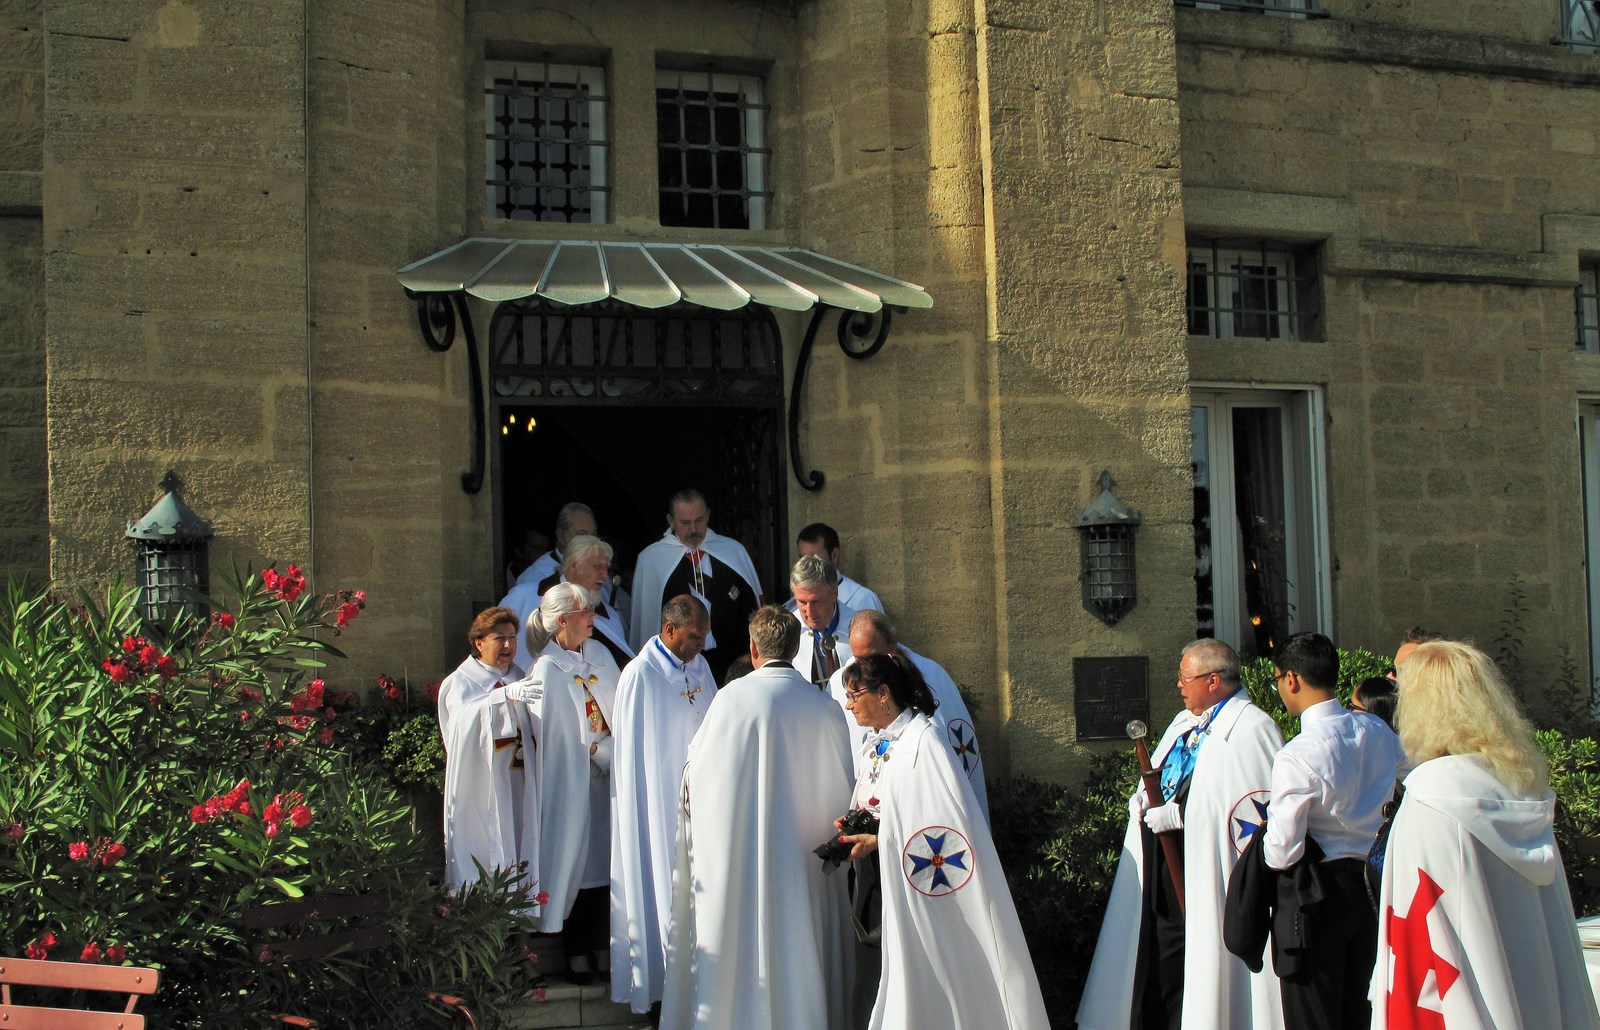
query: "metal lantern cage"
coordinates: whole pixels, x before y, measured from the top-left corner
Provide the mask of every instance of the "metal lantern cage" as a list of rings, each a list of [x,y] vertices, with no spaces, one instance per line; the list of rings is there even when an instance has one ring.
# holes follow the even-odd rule
[[[167,492],[138,522],[129,524],[125,536],[133,542],[141,613],[144,620],[170,630],[187,618],[200,619],[208,614],[206,606],[195,598],[209,593],[209,542],[214,533],[212,526],[186,506],[176,494],[181,480],[170,470],[159,485]]]
[[[1141,519],[1112,494],[1113,481],[1108,471],[1103,471],[1099,479],[1100,493],[1074,523],[1081,535],[1081,574],[1083,601],[1086,608],[1109,626],[1115,626],[1137,603],[1134,535]]]

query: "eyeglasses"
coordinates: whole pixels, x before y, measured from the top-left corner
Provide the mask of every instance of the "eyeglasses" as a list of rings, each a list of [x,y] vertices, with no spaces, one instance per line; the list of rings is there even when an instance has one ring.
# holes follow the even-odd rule
[[[1223,670],[1212,670],[1204,673],[1187,676],[1179,675],[1178,682],[1182,684],[1190,681],[1204,679],[1218,674]]]
[[[860,689],[852,689],[845,686],[844,691],[846,695],[847,701],[853,702],[864,696],[877,693],[877,690],[882,688],[863,687]]]

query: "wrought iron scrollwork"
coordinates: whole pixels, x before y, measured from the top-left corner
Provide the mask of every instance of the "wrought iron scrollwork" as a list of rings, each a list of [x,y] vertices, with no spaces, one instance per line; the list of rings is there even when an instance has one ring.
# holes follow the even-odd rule
[[[464,293],[459,291],[447,294],[433,293],[416,293],[408,291],[417,304],[419,330],[425,344],[431,350],[442,353],[453,347],[459,323],[466,339],[473,423],[473,449],[470,468],[461,474],[462,489],[470,495],[480,492],[484,484],[487,446],[487,415],[483,377],[473,323]]]
[[[800,404],[808,365],[817,334],[825,316],[837,313],[837,338],[840,348],[846,356],[854,360],[865,360],[877,354],[886,342],[892,322],[892,308],[886,307],[875,313],[851,312],[820,305],[813,313],[803,338],[797,357],[788,410],[788,431],[790,463],[797,483],[808,492],[819,492],[825,484],[826,476],[821,470],[807,469],[801,458],[799,436]]]

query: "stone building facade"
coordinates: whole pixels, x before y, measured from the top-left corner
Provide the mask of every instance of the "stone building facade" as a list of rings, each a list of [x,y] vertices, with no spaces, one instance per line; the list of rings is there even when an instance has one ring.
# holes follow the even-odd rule
[[[213,564],[301,561],[321,588],[366,587],[371,617],[349,640],[352,680],[384,672],[426,683],[457,663],[470,614],[500,597],[509,549],[575,491],[593,487],[603,531],[635,544],[659,530],[660,486],[681,470],[712,496],[739,494],[769,576],[782,566],[793,529],[820,518],[843,533],[847,571],[880,592],[907,641],[977,689],[992,761],[1021,773],[1071,776],[1096,746],[1078,741],[1073,658],[1148,655],[1152,715],[1173,711],[1175,650],[1204,627],[1255,652],[1298,627],[1383,651],[1413,622],[1492,642],[1510,619],[1528,684],[1588,683],[1594,632],[1585,549],[1600,514],[1594,447],[1600,388],[1594,261],[1600,254],[1600,58],[1582,44],[1586,3],[1360,0],[1179,4],[1166,0],[549,0],[242,0],[0,1],[0,497],[0,559],[11,571],[94,585],[132,571],[122,531],[175,468],[189,504],[216,524]],[[486,396],[477,401],[463,346],[431,352],[394,271],[467,238],[797,246],[926,287],[934,306],[897,314],[882,352],[855,362],[831,347],[828,320],[792,397],[808,312],[757,313],[781,340],[773,399],[708,413],[692,400],[608,404],[573,393],[518,394],[494,363],[507,305],[470,300]],[[501,217],[492,110],[497,83],[577,83],[584,68],[591,185],[586,223]],[[738,226],[665,225],[665,103],[750,90],[765,165]],[[1077,519],[1104,469],[1137,514],[1137,607],[1109,627],[1082,606]],[[734,440],[764,455],[709,477]],[[827,475],[817,492],[797,484],[814,468]]]

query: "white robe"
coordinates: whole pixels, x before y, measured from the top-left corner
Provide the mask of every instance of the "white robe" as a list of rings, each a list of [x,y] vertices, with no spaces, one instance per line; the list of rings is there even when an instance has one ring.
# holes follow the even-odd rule
[[[475,656],[468,656],[457,668],[442,681],[436,700],[438,718],[442,738],[448,743],[450,726],[454,712],[463,705],[487,695],[497,684],[504,685],[523,678],[526,666],[514,662],[507,670],[501,670],[482,662]]]
[[[538,718],[527,704],[507,700],[503,689],[480,694],[455,706],[446,740],[447,756],[444,795],[444,826],[446,857],[446,883],[453,889],[479,880],[479,864],[486,870],[513,868],[526,861],[521,881],[535,895],[539,888],[540,801],[535,757],[540,734]],[[520,736],[525,768],[512,769],[516,745],[495,746],[495,740]]]
[[[612,999],[642,1014],[662,998],[665,976],[665,943],[671,908],[671,875],[676,846],[681,782],[690,744],[716,693],[715,681],[705,660],[698,655],[685,666],[658,647],[659,637],[653,637],[622,673],[616,695],[612,771],[611,947],[612,955]]]
[[[535,585],[559,570],[563,563],[563,558],[553,549],[542,554],[517,576],[514,586],[518,586],[526,584]]]
[[[694,739],[684,777],[685,804],[673,874],[673,920],[669,931],[667,977],[660,1026],[665,1030],[693,1027],[747,1030],[847,1030],[853,953],[845,875],[827,875],[812,850],[834,832],[832,821],[845,813],[852,789],[849,737],[839,709],[790,667],[768,664],[720,690]]]
[[[939,706],[930,717],[942,738],[949,747],[957,765],[967,776],[985,821],[990,820],[982,752],[976,739],[974,722],[955,682],[939,664],[901,644],[900,648],[911,660],[929,686]],[[859,779],[863,766],[863,758],[860,746],[872,732],[868,727],[854,726],[854,717],[847,711],[842,669],[829,681],[830,694],[844,711],[852,725],[855,749],[856,773]]]
[[[618,670],[603,645],[591,639],[583,641],[581,657],[567,651],[552,639],[540,654],[528,679],[542,685],[543,693],[536,706],[542,730],[538,759],[541,805],[540,874],[549,900],[540,913],[539,932],[552,933],[560,930],[581,888],[609,881],[609,777],[612,737],[595,738],[585,713],[587,684],[609,727],[613,716]],[[597,867],[607,869],[604,877],[595,877]],[[595,755],[590,754],[590,744],[599,745]]]
[[[916,715],[892,745],[874,791],[882,804],[878,846],[883,904],[882,973],[870,1030],[990,1028],[1048,1030],[1049,1025],[1035,971],[985,817],[980,812],[969,781],[945,745],[942,731],[925,715]]]
[[[526,631],[528,616],[538,608],[540,597],[537,584],[538,580],[526,583],[520,581],[500,600],[500,606],[508,608],[516,612],[518,618],[517,651],[514,661],[520,668],[531,671],[537,655],[530,651]]]
[[[855,612],[840,601],[837,605],[837,623],[833,634],[835,641],[835,667],[836,671],[849,664],[853,657],[848,638],[849,623]],[[792,663],[795,669],[807,678],[811,678],[816,644],[813,629],[804,622],[796,610],[793,616],[801,625],[799,649]],[[847,715],[848,722],[853,726],[855,721]]]
[[[1256,975],[1222,945],[1222,924],[1228,876],[1270,797],[1271,767],[1282,740],[1274,720],[1248,702],[1241,690],[1218,714],[1197,754],[1184,812],[1183,857],[1186,908],[1182,1026],[1273,1029],[1282,1026],[1279,984],[1269,965]],[[1114,883],[1077,1016],[1079,1030],[1125,1030],[1130,1024],[1142,913],[1143,857],[1142,824],[1130,818]],[[1195,724],[1193,715],[1180,711],[1163,735],[1151,759],[1157,769],[1182,732]]]
[[[1381,890],[1377,965],[1371,991],[1374,1030],[1444,1027],[1450,1030],[1593,1030],[1600,1025],[1583,958],[1561,856],[1552,832],[1554,794],[1520,794],[1503,785],[1479,756],[1445,756],[1420,764],[1405,780],[1406,792],[1391,828]]]
[[[650,637],[658,633],[661,627],[660,609],[666,599],[662,595],[668,579],[688,550],[669,529],[661,539],[649,545],[639,555],[635,567],[631,611],[628,621],[630,643],[636,654]],[[737,541],[709,530],[699,549],[714,559],[707,575],[714,580],[730,570],[742,578],[748,587],[761,594],[760,579],[745,548]],[[709,638],[705,647],[716,646]]]

